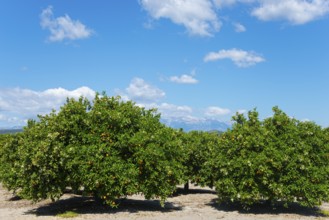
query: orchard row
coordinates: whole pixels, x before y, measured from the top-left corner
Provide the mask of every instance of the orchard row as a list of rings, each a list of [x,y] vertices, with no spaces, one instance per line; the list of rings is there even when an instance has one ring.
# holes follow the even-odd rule
[[[103,94],[96,96],[92,102],[82,97],[78,100],[68,99],[58,112],[54,111],[48,115],[40,116],[37,121],[30,120],[22,133],[0,136],[0,181],[3,186],[24,198],[36,201],[48,198],[55,200],[60,198],[69,187],[75,193],[81,192],[85,195],[93,195],[113,207],[117,206],[117,199],[141,192],[146,199],[159,198],[162,205],[167,197],[173,195],[177,185],[190,181],[202,186],[216,187],[219,203],[236,202],[246,207],[264,200],[274,203],[280,200],[287,203],[296,202],[304,206],[314,207],[329,199],[329,129],[324,129],[312,122],[303,122],[289,117],[277,107],[273,107],[273,116],[260,121],[256,110],[250,111],[247,117],[239,113],[233,117],[234,123],[232,128],[221,134],[196,131],[188,133],[170,128],[160,122],[160,115],[154,110],[146,110],[129,101],[125,102],[118,97],[112,97]]]

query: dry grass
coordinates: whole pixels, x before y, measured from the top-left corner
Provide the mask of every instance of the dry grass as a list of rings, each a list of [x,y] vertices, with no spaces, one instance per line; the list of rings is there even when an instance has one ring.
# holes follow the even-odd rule
[[[57,217],[66,218],[74,218],[78,216],[78,213],[77,213],[73,211],[67,211],[63,213],[61,213],[56,215]]]

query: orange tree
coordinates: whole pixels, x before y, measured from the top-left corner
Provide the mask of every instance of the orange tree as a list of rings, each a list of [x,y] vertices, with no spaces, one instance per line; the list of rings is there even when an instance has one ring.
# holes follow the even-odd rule
[[[80,186],[77,178],[79,170],[70,165],[73,160],[76,156],[70,150],[69,146],[73,146],[78,147],[84,140],[84,134],[86,134],[88,129],[87,125],[87,111],[90,107],[89,102],[82,98],[78,101],[73,100],[68,100],[58,113],[54,111],[48,115],[42,116],[38,116],[38,121],[30,120],[22,133],[11,137],[5,143],[0,153],[1,164],[3,164],[0,175],[0,179],[4,186],[10,190],[17,191],[22,197],[36,201],[47,198],[55,199],[60,197],[68,186],[74,190],[78,190]]]
[[[17,179],[17,175],[13,171],[13,167],[18,160],[19,162],[19,160],[17,152],[18,146],[20,139],[20,134],[4,134],[0,135],[0,183],[2,179],[6,181],[2,184],[6,187],[10,189],[13,189]]]
[[[237,202],[242,204],[246,208],[255,203],[265,200],[274,203],[278,201],[283,201],[286,205],[290,202],[297,202],[304,206],[316,206],[329,199],[329,186],[328,182],[329,176],[329,160],[328,156],[329,150],[328,140],[323,129],[312,122],[302,122],[289,117],[277,107],[273,107],[274,115],[261,122],[258,118],[258,113],[256,110],[248,112],[248,118],[245,118],[242,114],[238,114],[232,118],[236,121],[233,128],[222,136],[220,145],[214,158],[216,166],[218,170],[215,184],[219,199],[219,202]]]
[[[212,163],[212,160],[209,160],[213,155],[215,153],[215,149],[219,146],[220,135],[215,132],[195,131],[191,131],[184,134],[182,137],[184,145],[185,159],[184,158],[185,172],[185,176],[186,180],[201,186],[208,186],[212,188],[214,183],[214,172],[216,169]],[[184,189],[188,190],[188,182]]]
[[[99,197],[114,205],[114,200],[119,197],[129,195],[136,193],[143,193],[147,199],[160,196],[162,203],[167,196],[171,195],[181,181],[182,173],[182,152],[181,141],[178,137],[178,132],[160,123],[160,116],[153,110],[146,110],[135,105],[131,102],[121,102],[116,98],[104,97],[95,97],[93,108],[88,112],[90,119],[90,131],[87,137],[89,144],[81,146],[79,150],[80,154],[78,161],[84,161],[80,168],[84,174],[84,186],[87,191],[93,192]]]
[[[132,102],[122,102],[119,97],[109,97],[104,94],[96,96],[92,103],[82,97],[78,100],[68,99],[66,103],[57,114],[54,110],[50,115],[40,116],[37,121],[30,121],[18,141],[13,144],[7,144],[6,151],[15,151],[16,158],[10,163],[10,159],[6,157],[3,149],[0,153],[1,162],[7,163],[12,174],[16,177],[13,181],[8,177],[0,175],[1,180],[7,188],[18,191],[21,196],[35,201],[46,198],[57,199],[63,194],[66,188],[70,187],[74,191],[82,190],[86,194],[92,194],[112,206],[116,206],[115,199],[137,193],[142,193],[147,198],[160,198],[162,203],[175,189],[177,184],[181,183],[183,169],[182,162],[182,148],[181,140],[177,135],[177,131],[167,127],[160,123],[160,115],[154,110],[146,110],[137,106]]]

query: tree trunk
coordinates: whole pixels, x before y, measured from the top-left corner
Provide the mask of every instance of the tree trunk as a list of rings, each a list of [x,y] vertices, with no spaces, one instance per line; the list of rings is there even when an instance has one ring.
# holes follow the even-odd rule
[[[189,182],[186,182],[184,186],[184,192],[187,193],[188,193],[189,189]]]

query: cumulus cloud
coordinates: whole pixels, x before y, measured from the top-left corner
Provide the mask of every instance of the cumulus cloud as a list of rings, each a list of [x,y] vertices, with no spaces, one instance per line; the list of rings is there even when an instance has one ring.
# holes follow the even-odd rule
[[[166,103],[161,103],[158,107],[159,111],[163,114],[164,117],[182,117],[188,115],[190,115],[193,111],[191,107],[187,106],[180,106],[172,104]]]
[[[147,28],[153,27],[153,20],[168,19],[178,25],[184,26],[189,34],[200,36],[212,36],[219,31],[222,25],[219,14],[227,7],[234,7],[238,4],[248,4],[248,11],[250,11],[250,15],[264,21],[272,21],[276,20],[287,21],[291,24],[296,25],[304,24],[315,20],[329,14],[329,0],[190,0],[192,1],[184,0],[139,0],[141,7],[151,16],[147,24]],[[237,23],[234,24],[236,32],[243,32],[247,29],[241,24]]]
[[[160,113],[162,122],[163,122],[169,126],[178,127],[184,124],[189,124],[194,126],[194,129],[208,129],[209,126],[215,124],[216,126],[221,123],[220,119],[215,119],[219,115],[221,119],[225,119],[230,117],[231,110],[217,107],[210,107],[205,110],[196,110],[190,106],[186,105],[178,105],[162,101],[162,98],[166,95],[162,90],[147,83],[141,78],[134,78],[129,85],[124,91],[116,90],[117,94],[124,98],[125,101],[131,100],[135,101],[137,106],[142,107],[146,109],[157,109],[158,113]],[[195,74],[193,69],[191,75]]]
[[[28,118],[35,118],[39,114],[45,114],[49,113],[53,109],[58,110],[61,105],[63,105],[68,97],[77,99],[82,96],[83,96],[89,99],[93,99],[95,95],[95,91],[87,87],[81,87],[74,90],[68,90],[61,88],[55,88],[49,89],[42,91],[37,91],[26,89],[17,88],[5,89],[0,89],[0,112],[3,112],[0,115],[0,119],[2,125],[25,125]]]
[[[212,36],[216,32],[220,31],[221,24],[214,9],[212,1],[208,0],[195,0],[191,1],[181,0],[140,0],[141,5],[149,14],[153,19],[158,19],[165,18],[170,20],[174,23],[179,25],[183,25],[191,35],[208,36]]]
[[[117,89],[116,93],[120,95],[122,99],[126,101],[130,100],[135,101],[137,106],[142,107],[148,109],[157,109],[163,119],[169,120],[173,118],[184,118],[189,117],[193,113],[193,109],[189,106],[185,105],[177,105],[165,102],[161,100],[165,96],[165,92],[158,88],[146,82],[140,78],[134,78],[124,92]]]
[[[256,17],[261,20],[265,21],[282,20],[287,21],[292,24],[298,25],[307,23],[326,15],[329,14],[329,0],[213,0],[216,6],[221,9],[227,7],[231,7],[238,3],[253,3],[252,6],[251,15]]]
[[[242,50],[233,48],[234,49],[226,50],[221,50],[217,52],[211,52],[207,54],[204,58],[204,61],[207,62],[219,60],[224,59],[229,59],[233,61],[238,67],[248,67],[256,64],[262,62],[266,61],[265,60],[262,56],[258,55],[253,52],[247,51]]]
[[[233,26],[234,24],[235,32],[239,33],[244,32],[246,31],[246,27],[239,23],[234,23]]]
[[[221,113],[218,107],[212,107],[215,109],[207,109],[209,114],[204,113],[204,114],[196,116],[194,110],[190,106],[182,105],[176,105],[168,103],[153,103],[149,104],[140,104],[138,105],[147,109],[156,108],[161,115],[162,122],[163,122],[169,126],[172,126],[178,128],[182,126],[190,130],[202,129],[209,130],[213,129],[212,126],[219,123],[223,123],[222,121],[213,117],[219,116],[223,117],[227,116],[231,111],[227,109],[221,109]],[[223,122],[226,124],[228,125],[228,122]],[[208,118],[212,116],[212,119]]]
[[[62,41],[66,39],[70,40],[74,40],[88,38],[93,34],[93,30],[92,30],[88,28],[78,20],[72,20],[67,14],[64,16],[55,18],[53,14],[53,10],[52,6],[48,6],[47,8],[43,10],[40,16],[40,24],[43,29],[46,29],[50,31],[49,41],[54,42],[58,41]]]
[[[188,116],[192,114],[193,113],[193,109],[191,107],[184,105],[177,105],[164,102],[162,103],[157,103],[153,102],[155,103],[137,103],[138,106],[143,107],[147,109],[157,109],[159,113],[161,113],[162,118],[168,119],[173,118],[180,118]]]
[[[329,13],[329,0],[307,0],[309,1],[301,0],[260,0],[260,6],[252,10],[252,15],[260,19],[265,21],[278,20],[286,20],[293,24],[303,24],[312,21],[325,15]]]
[[[87,87],[82,87],[71,91],[61,88],[50,89],[40,92],[27,89],[16,88],[12,89],[0,89],[0,111],[5,111],[18,113],[24,115],[30,115],[43,114],[48,112],[52,110],[52,109],[56,109],[65,102],[67,97],[74,98],[78,98],[82,96],[89,98],[93,98],[95,94],[93,90]]]
[[[230,114],[232,112],[229,109],[217,107],[215,106],[211,106],[206,109],[205,114],[207,116],[221,116]]]
[[[220,8],[228,7],[232,6],[237,3],[251,3],[257,1],[255,0],[213,0],[216,6]]]
[[[198,80],[193,77],[193,76],[185,74],[184,74],[180,76],[174,76],[170,77],[169,81],[170,80],[172,82],[183,84],[194,84],[198,83]]]
[[[156,101],[165,96],[165,92],[156,87],[149,84],[142,79],[140,78],[134,78],[126,90],[127,94],[129,98],[135,101],[142,102],[149,102]]]

